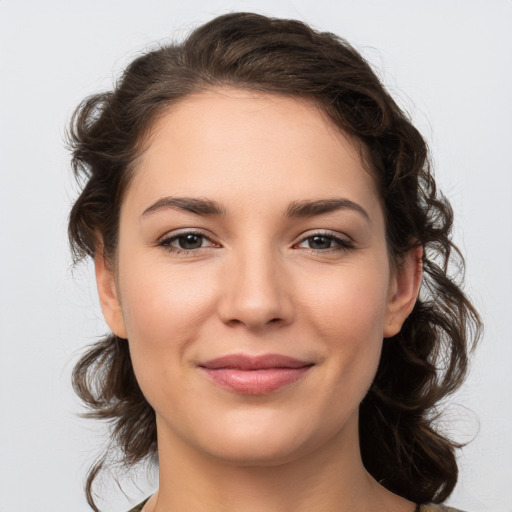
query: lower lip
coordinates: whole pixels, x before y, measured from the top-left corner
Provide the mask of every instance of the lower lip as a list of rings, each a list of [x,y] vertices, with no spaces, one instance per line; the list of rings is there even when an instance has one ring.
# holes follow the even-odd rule
[[[260,395],[270,393],[299,380],[312,366],[305,366],[298,368],[273,368],[257,370],[242,370],[231,368],[224,368],[216,369],[202,368],[214,382],[227,389],[241,394],[256,395]]]

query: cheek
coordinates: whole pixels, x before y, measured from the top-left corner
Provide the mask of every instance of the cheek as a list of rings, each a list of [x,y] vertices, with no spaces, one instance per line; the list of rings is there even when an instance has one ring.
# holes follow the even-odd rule
[[[388,291],[389,275],[384,265],[357,265],[341,267],[315,276],[314,282],[303,286],[299,296],[303,296],[302,307],[307,310],[310,317],[315,320],[316,328],[324,333],[328,338],[344,337],[358,337],[361,341],[365,338],[357,333],[373,333],[382,339],[385,315],[388,307]]]
[[[311,336],[315,335],[323,342],[328,357],[330,381],[335,383],[337,393],[347,397],[347,393],[362,399],[373,379],[380,359],[383,340],[383,334],[388,304],[388,273],[382,270],[386,266],[366,265],[363,267],[341,268],[322,279],[317,279],[314,287],[309,288],[308,298],[303,301],[303,312],[308,321],[305,327],[311,329]]]
[[[129,263],[123,267],[124,275],[120,275],[122,308],[129,339],[130,351],[136,375],[143,390],[155,384],[162,372],[172,377],[182,362],[187,348],[197,337],[204,318],[212,314],[212,285],[198,276],[194,277],[187,271],[176,272],[166,265],[138,266]]]

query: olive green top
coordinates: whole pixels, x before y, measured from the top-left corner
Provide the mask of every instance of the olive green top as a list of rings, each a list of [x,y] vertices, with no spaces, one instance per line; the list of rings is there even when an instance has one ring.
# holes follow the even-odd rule
[[[418,511],[421,512],[463,512],[463,511],[444,505],[426,504],[418,507]]]
[[[422,505],[418,505],[415,512],[464,512],[462,511],[445,505],[427,504]],[[142,502],[128,512],[141,512],[143,507],[149,498],[148,498]]]

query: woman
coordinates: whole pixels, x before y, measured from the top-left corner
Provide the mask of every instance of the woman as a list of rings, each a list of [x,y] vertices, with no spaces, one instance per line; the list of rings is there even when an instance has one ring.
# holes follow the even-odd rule
[[[453,211],[438,192],[429,169],[425,142],[381,85],[369,66],[353,48],[332,34],[320,33],[297,21],[273,19],[245,12],[221,16],[195,30],[183,44],[163,47],[138,58],[127,69],[114,91],[88,98],[77,109],[70,132],[74,169],[85,185],[70,215],[69,232],[75,258],[94,257],[100,302],[112,334],[92,347],[75,366],[74,387],[91,409],[91,416],[111,421],[113,439],[126,466],[158,457],[159,491],[134,509],[146,512],[199,511],[436,511],[457,482],[456,443],[446,438],[434,424],[436,404],[461,385],[467,366],[467,353],[478,332],[479,318],[460,287],[447,273],[449,264],[463,262],[450,238]],[[86,493],[93,510],[92,482],[111,455],[107,452],[89,474]]]

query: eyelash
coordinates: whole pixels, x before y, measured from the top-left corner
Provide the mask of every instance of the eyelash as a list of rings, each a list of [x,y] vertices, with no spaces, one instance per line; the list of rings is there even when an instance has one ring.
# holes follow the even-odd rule
[[[201,249],[208,249],[214,247],[220,247],[219,245],[214,243],[208,236],[203,233],[199,231],[185,231],[165,238],[161,240],[158,244],[158,246],[162,247],[169,252],[174,254],[181,255],[189,255],[194,253]],[[187,249],[171,246],[172,242],[182,239],[186,238],[188,236],[193,236],[200,237],[204,240],[209,241],[212,245],[205,247],[201,247],[194,249]]]
[[[303,248],[316,254],[323,253],[342,252],[355,249],[355,245],[351,240],[334,235],[332,232],[324,231],[319,231],[302,238],[299,243],[294,245],[294,247],[298,247],[297,246],[315,238],[323,238],[328,240],[336,244],[336,247],[331,247],[324,249],[316,249],[309,247]]]
[[[158,242],[158,246],[162,247],[169,252],[178,255],[190,255],[202,249],[218,248],[221,245],[216,244],[206,235],[199,231],[186,231],[165,238]],[[326,239],[337,245],[334,247],[329,247],[325,249],[316,249],[309,247],[302,248],[316,254],[321,253],[341,252],[355,249],[354,243],[350,240],[338,237],[330,232],[319,231],[302,238],[298,243],[294,244],[293,248],[298,248],[302,244],[317,237]],[[186,249],[170,245],[177,240],[186,238],[188,236],[192,236],[201,237],[201,239],[210,242],[211,245],[204,247],[200,247],[193,249]]]

